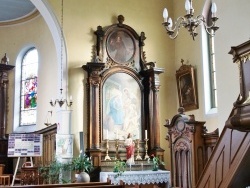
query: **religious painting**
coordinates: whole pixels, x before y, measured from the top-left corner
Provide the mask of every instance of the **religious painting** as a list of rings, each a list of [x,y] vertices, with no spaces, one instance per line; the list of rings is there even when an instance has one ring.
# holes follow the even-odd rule
[[[110,34],[107,40],[107,51],[110,58],[114,61],[118,63],[123,63],[128,62],[134,57],[135,51],[135,46],[134,42],[132,38],[127,32],[120,30],[116,31],[115,31]]]
[[[59,156],[63,158],[72,158],[73,156],[73,135],[69,134],[56,134],[56,156]]]
[[[189,111],[191,110],[198,109],[198,99],[197,94],[196,83],[194,67],[190,65],[182,65],[178,71],[176,71],[177,87],[178,91],[179,103],[180,107],[184,107],[185,111]]]
[[[130,133],[133,139],[141,139],[141,90],[138,84],[134,78],[129,75],[125,73],[115,73],[108,78],[105,82],[103,86],[103,120],[103,138],[106,139],[113,140],[117,139],[124,140],[126,139],[128,134]]]

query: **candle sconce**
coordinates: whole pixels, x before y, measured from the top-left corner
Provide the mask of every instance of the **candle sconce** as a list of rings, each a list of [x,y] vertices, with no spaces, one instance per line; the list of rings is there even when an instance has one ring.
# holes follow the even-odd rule
[[[136,138],[137,149],[137,153],[136,160],[142,160],[141,156],[139,154],[139,141],[141,140],[137,139]]]
[[[148,151],[148,144],[147,143],[149,139],[145,138],[144,141],[145,139],[145,159],[144,157],[145,160],[149,158],[147,151]]]
[[[109,139],[106,139],[106,155],[104,160],[106,161],[107,160],[111,160],[110,156],[108,155],[109,147]]]

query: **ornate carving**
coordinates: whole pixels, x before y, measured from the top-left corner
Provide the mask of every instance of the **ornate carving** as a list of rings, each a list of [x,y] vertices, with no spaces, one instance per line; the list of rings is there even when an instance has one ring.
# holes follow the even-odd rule
[[[138,70],[135,68],[135,64],[134,60],[130,62],[122,63],[118,63],[114,61],[110,58],[108,56],[107,61],[105,64],[105,69],[107,69],[111,68],[115,66],[124,66],[129,67],[135,70]]]
[[[183,139],[184,138],[182,138],[178,140],[175,145],[174,150],[175,151],[189,151],[190,149],[190,145],[188,141]]]

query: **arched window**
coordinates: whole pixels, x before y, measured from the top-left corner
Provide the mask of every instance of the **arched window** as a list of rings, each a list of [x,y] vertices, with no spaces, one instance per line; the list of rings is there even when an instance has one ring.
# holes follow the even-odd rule
[[[204,83],[204,87],[205,103],[206,114],[215,113],[217,110],[217,91],[216,76],[215,47],[214,42],[215,38],[209,35],[204,28],[202,36],[203,61]],[[208,5],[207,10],[205,6],[205,11],[204,15],[206,15],[206,20],[211,20],[211,7],[212,5],[210,1],[209,7]],[[212,23],[208,23],[209,26]],[[214,31],[210,31],[208,32],[212,32]]]
[[[20,107],[19,126],[35,125],[36,124],[37,100],[37,90],[38,82],[37,84],[38,76],[38,53],[36,48],[30,48],[24,55],[21,64],[21,73],[20,94]]]

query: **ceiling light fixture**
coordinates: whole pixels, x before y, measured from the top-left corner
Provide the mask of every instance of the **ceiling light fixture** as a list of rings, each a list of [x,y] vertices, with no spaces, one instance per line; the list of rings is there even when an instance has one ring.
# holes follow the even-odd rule
[[[62,87],[63,71],[63,51],[62,53],[63,47],[63,0],[61,2],[61,29],[60,27],[61,35],[61,63],[60,61],[61,65],[60,64],[61,72],[61,87],[60,92],[62,97],[62,91],[63,91]],[[53,107],[58,103],[61,108],[64,104],[64,103],[69,107],[73,104],[72,100],[72,96],[70,96],[70,100],[68,103],[67,99],[60,98],[62,99],[58,100],[60,99],[56,99],[54,102],[52,98],[50,101],[51,106],[53,106]]]
[[[194,14],[194,9],[192,5],[192,0],[186,0],[185,5],[186,13],[187,14],[181,17],[178,17],[175,23],[174,28],[173,25],[172,18],[168,17],[168,12],[166,8],[164,8],[163,15],[164,21],[162,24],[165,28],[168,34],[171,39],[175,39],[178,35],[181,27],[185,27],[190,33],[191,37],[192,35],[193,40],[195,40],[195,38],[198,34],[196,30],[196,29],[199,25],[203,24],[206,31],[209,35],[213,36],[215,35],[215,31],[219,29],[218,25],[217,27],[216,24],[217,19],[218,21],[218,17],[216,17],[216,14],[217,8],[215,3],[212,3],[211,10],[212,15],[211,16],[211,25],[208,25],[207,21],[203,15],[198,15],[195,19]]]

